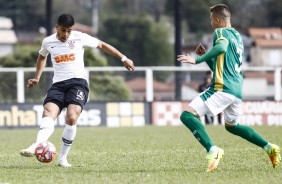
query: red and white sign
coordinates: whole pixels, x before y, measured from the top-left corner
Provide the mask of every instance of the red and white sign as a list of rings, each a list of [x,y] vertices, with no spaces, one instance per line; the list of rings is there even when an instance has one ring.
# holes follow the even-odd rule
[[[282,102],[266,101],[244,101],[242,104],[240,120],[240,124],[249,125],[253,126],[254,125],[277,125],[282,126]],[[152,102],[152,123],[157,126],[178,125],[183,125],[179,118],[183,110],[187,107],[188,103],[186,102]]]
[[[282,102],[266,101],[246,101],[242,103],[242,115],[240,119],[240,123],[242,124],[249,125],[282,125]]]

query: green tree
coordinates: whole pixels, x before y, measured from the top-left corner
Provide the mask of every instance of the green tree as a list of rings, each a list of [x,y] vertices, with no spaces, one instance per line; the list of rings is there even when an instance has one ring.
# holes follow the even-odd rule
[[[150,66],[170,66],[174,65],[174,58],[173,47],[172,43],[169,42],[169,39],[173,36],[171,35],[170,35],[168,27],[165,26],[165,23],[160,21],[161,22],[156,22],[151,25],[150,33],[148,36],[148,41],[145,41],[144,46],[144,61],[148,61],[148,63],[144,63],[146,67],[146,64]]]
[[[19,44],[15,46],[15,48],[14,53],[0,58],[0,62],[2,67],[34,67],[35,65],[38,54],[38,50],[40,47],[40,46],[36,44],[30,45],[25,45]]]
[[[166,0],[114,0],[116,1],[110,0],[102,0],[104,1],[99,1],[100,3],[100,7],[101,13],[100,13],[102,20],[104,20],[110,17],[118,15],[120,16],[123,15],[127,15],[133,16],[137,15],[141,13],[145,13],[151,15],[157,21],[159,21],[163,15],[164,7]]]
[[[35,67],[37,58],[38,56],[38,50],[40,49],[40,45],[39,42],[34,44],[28,45],[24,44],[24,45],[20,44],[16,45],[14,53],[0,58],[0,66],[5,67]],[[86,48],[84,57],[85,61],[85,66],[107,66],[107,59],[99,53],[98,52],[94,52],[91,48]]]
[[[90,90],[89,97],[91,101],[127,101],[132,100],[131,93],[130,89],[127,87],[125,82],[123,78],[121,77],[115,76],[109,72],[101,72],[91,75],[90,76]]]
[[[100,53],[93,51],[94,50],[90,48],[86,48],[85,51],[84,56],[84,60],[85,66],[107,66],[107,61],[106,57],[102,56]]]
[[[173,44],[169,43],[170,35],[168,27],[165,26],[164,22],[161,21],[157,23],[148,16],[141,15],[139,16],[134,16],[130,17],[126,16],[118,17],[112,17],[104,21],[104,25],[100,34],[101,39],[114,46],[126,55],[134,60],[135,64],[138,66],[156,66],[167,65],[165,66],[173,65],[173,58],[172,45]],[[110,65],[121,65],[115,61],[117,60],[111,57],[108,58]]]
[[[45,1],[41,0],[34,1],[34,0],[1,0],[0,3],[0,16],[10,17],[13,21],[14,27],[17,30],[38,30],[39,27],[44,25],[45,21],[44,14],[45,5],[44,7]]]
[[[268,26],[273,27],[281,27],[282,23],[282,1],[280,0],[270,0],[267,4],[266,2],[266,7],[263,7],[268,10],[267,14]]]
[[[210,25],[208,17],[209,17],[209,9],[208,11],[209,6],[209,2],[207,1],[201,1],[187,0],[183,1],[180,0],[180,8],[182,21],[185,22],[190,32],[195,32],[204,30],[208,30]],[[174,1],[167,0],[166,3],[165,8],[166,12],[169,16],[174,17]]]
[[[46,21],[45,12],[46,0],[0,0],[0,16],[10,17],[13,21],[14,27],[16,31],[30,31],[37,32],[40,27],[45,27]],[[84,24],[91,25],[92,16],[91,15],[91,7],[85,3],[91,3],[84,0],[68,0],[67,3],[71,6],[66,6],[66,1],[59,1],[53,0],[52,17],[52,21],[55,26],[58,16],[62,13],[69,13],[73,15],[76,21]]]
[[[208,32],[212,31],[210,24],[209,16],[210,12],[209,8],[216,4],[223,3],[228,5],[231,10],[232,16],[232,26],[241,31],[246,33],[249,27],[263,27],[270,26],[268,27],[276,26],[280,27],[282,23],[282,17],[281,12],[282,4],[281,0],[260,0],[252,1],[238,0],[234,1],[226,0],[212,0],[214,1],[206,0],[199,1],[189,0],[180,0],[181,4],[180,5],[182,21],[187,25],[188,31],[193,33],[202,32]],[[175,16],[174,15],[174,1],[166,0],[165,9],[165,13],[171,17]]]

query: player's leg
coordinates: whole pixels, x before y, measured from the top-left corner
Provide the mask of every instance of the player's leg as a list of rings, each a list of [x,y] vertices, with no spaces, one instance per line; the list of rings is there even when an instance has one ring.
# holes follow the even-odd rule
[[[203,147],[205,147],[207,151],[207,155],[206,159],[208,160],[207,172],[213,171],[218,167],[220,159],[221,159],[224,154],[224,151],[220,148],[215,145],[214,144],[208,134],[205,128],[202,123],[198,118],[198,116],[196,112],[189,106],[187,109],[187,111],[183,111],[180,118],[183,123],[193,134],[197,140],[201,143]],[[193,100],[190,105],[193,106],[196,104],[201,104],[201,99],[197,98]],[[205,110],[205,107],[201,108]]]
[[[180,117],[180,119],[185,126],[192,132],[195,137],[200,143],[207,151],[208,152],[213,145],[214,147],[214,144],[207,132],[205,127],[200,120],[199,117],[198,113],[193,109],[193,107],[195,108],[196,103],[198,107],[203,105],[200,105],[202,100],[198,97],[196,97],[189,105],[185,111],[183,111]],[[204,108],[206,107],[202,107],[202,109]]]
[[[191,102],[186,110],[182,112],[180,118],[183,123],[194,135],[199,142],[204,146],[208,153],[212,146],[214,146],[214,144],[208,134],[205,128],[199,119],[199,117],[201,117],[208,114],[216,115],[221,112],[228,106],[232,103],[232,101],[229,96],[222,96],[226,94],[226,93],[210,91],[211,90],[206,90],[206,91],[202,93],[194,99]]]
[[[67,158],[67,156],[69,152],[76,135],[77,129],[77,120],[82,110],[81,106],[79,105],[71,104],[67,106],[66,123],[62,136],[62,145],[61,152],[60,152],[58,165],[61,166],[65,167],[69,167],[72,166],[68,163]]]
[[[277,166],[280,162],[281,158],[280,153],[280,149],[277,145],[273,144],[270,143],[266,140],[258,133],[252,128],[248,126],[242,125],[238,123],[241,101],[240,99],[236,99],[233,104],[232,104],[224,110],[225,120],[225,127],[227,131],[244,139],[264,149],[270,157],[273,167]]]
[[[44,108],[42,117],[39,130],[38,132],[36,141],[29,147],[20,151],[20,155],[27,157],[31,157],[34,156],[34,152],[37,145],[42,142],[47,141],[53,132],[54,131],[55,121],[53,121],[57,118],[61,111],[63,105],[62,104],[63,95],[65,95],[55,86],[57,85],[53,85],[48,92],[48,93],[44,101]]]
[[[207,172],[213,171],[218,167],[220,159],[224,156],[224,151],[220,148],[214,145],[205,128],[198,118],[198,117],[202,116],[206,114],[213,114],[221,111],[228,105],[229,101],[224,101],[222,102],[219,100],[223,98],[219,97],[217,93],[213,94],[207,91],[200,96],[196,97],[189,105],[187,111],[184,111],[181,115],[181,120],[186,127],[191,131],[196,138],[206,149],[208,153],[207,154],[208,165]],[[211,110],[209,109],[213,109],[213,113]]]
[[[77,127],[77,120],[79,116],[82,111],[83,107],[87,101],[88,93],[89,91],[87,81],[83,79],[71,79],[67,81],[69,89],[66,95],[65,104],[66,102],[67,108],[66,119],[66,123],[62,136],[62,146],[61,151],[59,157],[58,165],[64,167],[68,167],[72,166],[67,162],[67,156],[69,152],[76,135]]]
[[[41,122],[41,124],[37,135],[37,139],[35,144],[37,145],[42,142],[47,141],[52,134],[54,130],[55,123],[55,119],[57,118],[61,111],[59,106],[55,103],[51,102],[49,102],[44,105],[44,107],[43,116]]]
[[[40,127],[38,131],[37,137],[36,141],[32,145],[27,148],[20,151],[20,155],[27,157],[31,157],[34,156],[34,152],[37,145],[42,142],[47,141],[53,132],[54,130],[55,121],[54,121],[59,114],[60,113],[60,109],[59,108],[56,104],[50,102],[44,105],[44,107],[43,118],[42,116]]]

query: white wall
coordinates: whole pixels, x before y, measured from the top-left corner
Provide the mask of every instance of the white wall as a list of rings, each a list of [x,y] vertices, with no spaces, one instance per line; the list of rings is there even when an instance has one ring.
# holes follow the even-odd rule
[[[251,49],[251,66],[271,66],[278,67],[282,66],[282,48],[263,48],[257,47]]]
[[[0,57],[2,57],[12,53],[13,51],[13,45],[9,44],[0,44]]]

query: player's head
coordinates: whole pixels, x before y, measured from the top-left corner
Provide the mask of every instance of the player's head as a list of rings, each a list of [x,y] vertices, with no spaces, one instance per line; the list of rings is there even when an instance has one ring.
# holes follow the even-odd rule
[[[231,14],[230,10],[227,5],[223,4],[218,4],[216,5],[211,7],[210,9],[211,15],[210,13],[211,24],[213,29],[224,27],[226,27],[230,26],[230,20]]]
[[[56,23],[57,38],[62,42],[66,42],[68,39],[70,35],[72,30],[72,26],[74,25],[74,19],[72,15],[66,14],[61,14],[58,18],[57,25]]]

